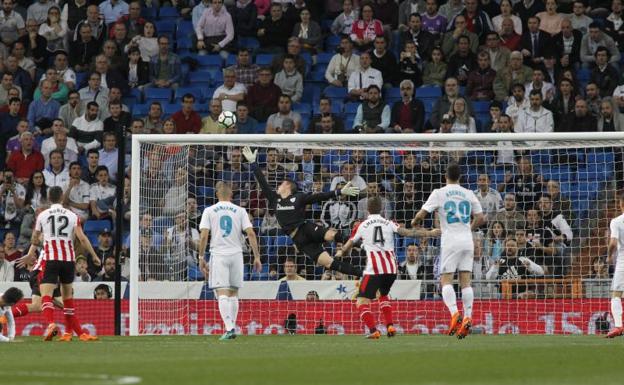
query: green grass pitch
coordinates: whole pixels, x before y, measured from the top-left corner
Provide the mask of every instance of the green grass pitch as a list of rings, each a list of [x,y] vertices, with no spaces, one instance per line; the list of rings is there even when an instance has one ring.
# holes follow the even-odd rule
[[[0,344],[0,384],[73,385],[144,384],[148,385],[225,384],[312,384],[316,385],[349,384],[429,384],[433,385],[454,384],[495,385],[514,384],[622,384],[622,357],[624,353],[624,339],[607,340],[596,336],[483,336],[473,335],[462,341],[446,336],[401,336],[373,341],[357,336],[239,336],[236,340],[220,342],[217,337],[185,336],[141,337],[136,338],[104,337],[100,342],[44,343],[38,338],[24,338],[21,343]]]

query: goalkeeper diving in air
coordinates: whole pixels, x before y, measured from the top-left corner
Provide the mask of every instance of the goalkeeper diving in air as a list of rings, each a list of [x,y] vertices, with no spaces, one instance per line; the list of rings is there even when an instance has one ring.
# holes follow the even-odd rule
[[[250,164],[255,177],[268,201],[268,207],[274,211],[278,222],[283,231],[290,236],[298,250],[302,252],[316,263],[328,269],[359,277],[362,277],[362,270],[348,263],[334,259],[323,247],[323,243],[332,241],[343,242],[342,234],[334,229],[311,223],[306,221],[306,208],[308,204],[319,202],[341,196],[358,196],[360,189],[348,183],[341,189],[337,189],[329,192],[316,194],[299,192],[295,181],[285,179],[278,187],[276,191],[272,190],[256,161],[258,150],[252,151],[248,146],[242,150],[243,155]]]

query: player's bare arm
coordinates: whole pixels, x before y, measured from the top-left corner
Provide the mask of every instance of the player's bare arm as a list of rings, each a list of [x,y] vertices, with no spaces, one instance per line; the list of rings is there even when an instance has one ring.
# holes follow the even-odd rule
[[[426,210],[422,209],[421,209],[416,215],[412,221],[411,223],[414,227],[416,226],[426,218],[429,213]]]
[[[615,257],[617,250],[618,240],[615,238],[610,238],[608,246],[607,255],[607,263],[608,265],[612,265],[615,261]]]
[[[26,255],[27,257],[36,259],[36,253],[37,249],[41,244],[41,231],[34,229],[31,238],[31,245]]]
[[[101,265],[101,262],[97,254],[93,248],[88,238],[80,226],[76,226],[75,233],[76,236],[87,250],[92,257],[92,258],[94,265],[99,266]]]
[[[477,213],[479,214],[474,214],[474,218],[471,224],[471,230],[474,231],[487,222],[484,214],[482,213]]]
[[[209,269],[207,264],[205,260],[205,254],[210,234],[210,229],[201,229],[199,245],[198,254],[199,266],[202,273],[207,280],[209,273]]]
[[[341,248],[336,251],[336,257],[341,257],[347,254],[351,250],[354,245],[354,244],[353,240],[349,239]]]
[[[259,249],[257,237],[254,229],[251,227],[247,229],[246,228],[245,233],[246,233],[254,256],[253,265],[256,272],[262,272],[262,266]]]
[[[401,236],[413,238],[424,237],[437,237],[441,235],[441,230],[437,228],[433,229],[413,228],[409,229],[403,228],[405,227],[400,227],[397,232]]]

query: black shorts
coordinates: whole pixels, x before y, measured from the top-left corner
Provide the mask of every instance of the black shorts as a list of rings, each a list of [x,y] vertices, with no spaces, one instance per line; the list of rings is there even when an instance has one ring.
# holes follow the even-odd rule
[[[377,291],[379,291],[381,296],[387,295],[397,277],[397,274],[381,274],[379,275],[364,275],[360,282],[359,292],[358,297],[361,297],[371,299],[375,299],[377,296]]]
[[[311,223],[305,223],[299,227],[293,239],[293,241],[298,250],[316,262],[318,258],[325,250],[323,244],[325,241],[324,236],[328,229],[322,226]]]
[[[63,261],[56,261],[46,261],[44,267],[42,267],[43,271],[43,276],[41,280],[40,279],[40,284],[68,284],[73,283],[75,275],[75,262]]]
[[[30,278],[29,282],[31,290],[31,295],[41,296],[40,288],[39,286],[43,277],[43,271],[39,270],[33,270],[30,274]],[[53,294],[53,298],[61,297],[60,287],[58,285],[54,290]]]

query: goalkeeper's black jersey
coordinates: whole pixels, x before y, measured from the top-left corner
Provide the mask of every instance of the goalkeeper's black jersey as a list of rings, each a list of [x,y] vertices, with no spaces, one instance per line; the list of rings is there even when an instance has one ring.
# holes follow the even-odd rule
[[[335,198],[340,194],[339,190],[316,194],[299,192],[291,195],[285,198],[281,198],[270,186],[260,168],[255,164],[252,166],[255,177],[268,201],[268,205],[269,209],[274,210],[277,221],[283,231],[289,234],[300,226],[306,222],[306,206],[309,204]]]

